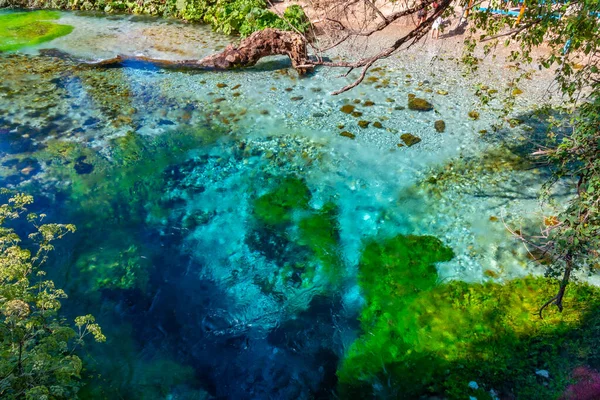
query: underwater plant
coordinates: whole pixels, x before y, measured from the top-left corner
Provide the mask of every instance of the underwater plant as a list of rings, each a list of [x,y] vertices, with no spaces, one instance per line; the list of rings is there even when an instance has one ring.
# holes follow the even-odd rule
[[[480,383],[476,398],[492,398],[486,390],[507,391],[517,394],[517,398],[557,398],[569,380],[566,367],[594,354],[599,343],[592,325],[598,314],[600,291],[587,285],[575,285],[567,298],[570,309],[569,313],[548,312],[543,320],[535,314],[539,299],[555,290],[551,279],[529,277],[509,281],[502,284],[489,282],[484,284],[455,281],[439,284],[434,263],[452,259],[452,251],[434,237],[397,236],[380,242],[374,241],[367,243],[359,264],[359,284],[364,293],[366,303],[360,315],[362,334],[350,347],[338,372],[340,393],[347,398],[359,398],[376,394],[377,398],[416,398],[423,395],[441,394],[450,399],[467,398],[476,393],[467,383],[474,380]],[[533,372],[539,369],[549,370],[553,380],[541,382]]]
[[[49,21],[58,19],[60,15],[56,12],[46,11],[36,11],[32,12],[13,13],[0,15],[0,51],[9,51],[16,50],[20,48],[46,42],[68,34],[72,32],[73,27],[68,25],[59,24]]]

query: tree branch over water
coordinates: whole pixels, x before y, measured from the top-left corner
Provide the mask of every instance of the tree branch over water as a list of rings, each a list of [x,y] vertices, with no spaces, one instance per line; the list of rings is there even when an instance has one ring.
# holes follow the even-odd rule
[[[394,41],[391,45],[383,48],[372,55],[352,61],[341,61],[337,62],[325,60],[321,53],[341,45],[352,38],[369,37],[383,30],[403,18],[414,15],[433,4],[436,0],[427,0],[387,15],[370,0],[361,0],[332,7],[325,14],[324,20],[328,21],[330,25],[337,26],[336,32],[343,32],[340,39],[326,34],[322,35],[321,40],[330,40],[333,44],[321,49],[318,42],[313,44],[303,33],[296,30],[284,31],[270,28],[255,32],[240,42],[238,46],[230,45],[222,52],[197,60],[165,60],[139,56],[119,55],[115,57],[98,61],[84,63],[91,66],[104,67],[119,65],[131,61],[149,62],[161,68],[227,70],[253,66],[262,58],[275,55],[285,55],[291,60],[293,68],[301,75],[317,67],[362,69],[358,79],[331,94],[337,95],[358,86],[364,79],[369,68],[379,60],[386,58],[404,46],[409,47],[416,43],[428,33],[435,20],[449,8],[454,0],[442,0],[432,14],[420,24]],[[351,17],[355,12],[354,7],[358,4],[362,4],[375,15],[380,22],[370,27],[368,13],[359,18],[351,21]],[[309,57],[307,49],[310,45],[317,53]],[[393,4],[387,0],[382,6]],[[360,29],[350,25],[357,25],[357,20]]]

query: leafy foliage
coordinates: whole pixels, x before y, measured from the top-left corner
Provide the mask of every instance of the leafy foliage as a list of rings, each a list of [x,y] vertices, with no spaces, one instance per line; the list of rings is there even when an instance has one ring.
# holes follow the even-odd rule
[[[59,9],[92,11],[93,10],[109,13],[125,13],[182,18],[191,22],[204,22],[212,25],[215,30],[227,34],[239,34],[247,36],[256,31],[269,28],[307,32],[310,27],[310,23],[303,9],[298,5],[289,6],[281,17],[268,9],[268,3],[264,0],[154,0],[140,1],[118,0],[7,0],[7,4],[14,7]],[[36,12],[15,14],[0,17],[6,19],[24,21],[19,27],[22,32],[20,37],[42,37],[34,43],[48,40],[71,32],[72,27],[45,22],[38,22],[39,19],[54,19],[58,17],[48,12],[43,12],[38,19],[34,21]],[[16,49],[12,44],[10,48],[3,49],[2,40],[3,35],[11,38],[16,30],[7,25],[7,30],[0,30],[0,51]],[[26,42],[20,45],[33,43]]]
[[[228,34],[239,32],[243,36],[248,36],[253,32],[267,28],[274,28],[284,30],[290,30],[295,29],[305,33],[310,25],[308,19],[300,6],[294,5],[287,8],[284,13],[283,19],[271,11],[268,10],[266,1],[262,0],[218,0],[207,6],[204,0],[196,1],[193,9],[201,12],[195,14],[187,12],[187,15],[193,19],[200,18],[205,22],[209,23],[213,26],[215,30]]]
[[[75,231],[75,226],[67,224],[40,224],[46,215],[27,214],[27,219],[36,229],[28,237],[29,241],[28,248],[21,247],[21,237],[8,225],[14,220],[18,220],[26,211],[26,206],[33,202],[33,197],[22,194],[14,194],[0,209],[0,397],[8,399],[38,399],[42,398],[63,399],[76,398],[81,383],[82,361],[74,352],[78,347],[83,345],[86,337],[91,335],[98,343],[106,340],[93,316],[88,315],[75,318],[75,329],[71,328],[58,315],[62,300],[67,297],[64,291],[55,287],[54,282],[45,278],[46,274],[42,267],[53,247],[52,242]],[[3,190],[3,195],[10,193]]]
[[[561,83],[562,93],[573,96],[589,86],[590,82],[597,82],[599,76],[596,57],[600,44],[600,20],[598,16],[600,12],[600,4],[595,0],[583,0],[564,2],[554,2],[542,0],[527,1],[522,18],[517,25],[518,18],[510,16],[500,16],[490,10],[506,10],[506,3],[499,0],[492,0],[484,11],[472,13],[472,19],[476,24],[471,32],[482,32],[479,40],[497,36],[506,28],[513,28],[507,35],[500,36],[493,42],[486,45],[486,50],[490,50],[496,45],[501,43],[507,46],[513,42],[519,46],[510,53],[509,60],[531,63],[534,59],[532,53],[533,49],[543,44],[547,50],[536,60],[545,68],[555,67],[557,80]]]
[[[542,194],[542,200],[550,200],[554,183],[568,180],[573,181],[574,195],[566,204],[559,205],[557,215],[544,218],[541,236],[520,237],[538,253],[554,261],[548,264],[547,276],[562,277],[558,292],[542,308],[554,303],[561,311],[566,287],[574,271],[586,268],[593,271],[598,264],[598,249],[600,245],[600,175],[599,152],[600,78],[598,53],[600,49],[600,3],[595,0],[582,0],[566,2],[550,2],[543,0],[528,1],[522,11],[522,18],[500,17],[489,10],[506,8],[502,1],[492,0],[485,11],[475,12],[471,18],[475,23],[471,33],[482,32],[480,39],[491,38],[496,40],[485,46],[485,50],[489,51],[503,39],[505,46],[515,42],[516,48],[510,52],[509,61],[530,63],[534,61],[532,50],[544,43],[546,50],[536,60],[541,67],[554,70],[562,94],[568,97],[572,115],[572,134],[561,137],[554,134],[552,126],[548,136],[549,143],[539,143],[540,149],[535,154],[541,157],[552,166],[554,174]],[[475,37],[467,40],[466,55],[464,61],[473,66],[473,52],[477,44]],[[507,114],[513,109],[515,93],[519,92],[515,88],[505,103]]]

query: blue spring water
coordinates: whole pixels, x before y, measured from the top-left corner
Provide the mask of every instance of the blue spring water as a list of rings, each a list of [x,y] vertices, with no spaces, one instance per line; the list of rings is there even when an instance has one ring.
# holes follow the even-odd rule
[[[440,279],[485,280],[490,269],[499,280],[531,273],[523,252],[495,219],[502,214],[521,214],[535,206],[534,189],[508,202],[501,196],[472,196],[501,182],[512,184],[535,177],[536,171],[494,171],[453,184],[443,198],[433,198],[418,186],[438,168],[467,156],[482,155],[491,144],[480,133],[497,121],[498,112],[492,108],[473,121],[466,115],[479,104],[472,83],[446,64],[410,69],[410,59],[427,51],[415,50],[405,63],[395,59],[370,74],[363,86],[336,98],[328,94],[346,82],[332,71],[320,70],[304,78],[296,76],[285,59],[271,58],[248,70],[223,73],[161,70],[146,64],[128,64],[120,68],[94,69],[83,67],[71,59],[93,60],[121,53],[173,59],[198,58],[218,50],[232,40],[201,26],[189,26],[167,21],[63,13],[60,22],[75,26],[73,33],[43,45],[0,56],[4,76],[0,84],[1,183],[36,195],[35,211],[47,213],[50,220],[77,224],[78,232],[58,245],[48,268],[53,278],[70,294],[63,307],[66,315],[95,314],[109,342],[87,347],[86,366],[97,379],[85,388],[81,398],[179,398],[286,399],[331,398],[336,384],[336,367],[360,329],[356,318],[364,301],[356,282],[357,262],[365,239],[398,234],[434,234],[455,251],[456,259],[438,266]],[[311,259],[297,242],[302,234],[294,224],[284,233],[259,224],[253,214],[253,202],[290,176],[302,179],[310,190],[310,209],[296,212],[295,220],[322,211],[328,202],[336,205],[337,254],[343,267],[332,278],[320,260]],[[404,109],[409,92],[432,101],[436,111],[421,112]],[[413,147],[401,146],[404,132],[417,135],[422,141]],[[342,105],[354,105],[359,117],[339,111]],[[433,122],[444,119],[446,132],[436,132]],[[344,130],[356,135],[355,141],[339,134]],[[370,122],[368,128],[359,127],[358,120]],[[520,105],[524,111],[535,99]]]

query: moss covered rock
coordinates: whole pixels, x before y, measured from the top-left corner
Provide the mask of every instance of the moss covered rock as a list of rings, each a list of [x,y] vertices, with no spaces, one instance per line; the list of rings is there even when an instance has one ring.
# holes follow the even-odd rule
[[[419,137],[418,137],[410,133],[406,133],[401,135],[401,138],[406,145],[407,146],[412,146],[422,141],[421,140]]]
[[[479,112],[473,110],[468,113],[469,118],[471,118],[473,120],[478,120],[480,116]]]
[[[343,113],[350,114],[355,111],[355,106],[350,104],[344,104],[340,109]]]
[[[409,97],[408,104],[408,108],[412,110],[425,112],[433,110],[433,105],[427,101],[427,100],[416,97]]]
[[[451,259],[453,252],[436,239],[430,237],[400,236],[381,242],[368,242],[359,263],[359,284],[367,301],[359,317],[364,334],[352,344],[338,371],[340,398],[419,398],[438,394],[450,399],[468,398],[476,393],[478,398],[489,398],[489,389],[505,390],[516,398],[546,399],[559,397],[569,378],[570,370],[588,357],[596,357],[600,339],[596,335],[600,290],[584,285],[570,287],[566,300],[568,312],[561,313],[554,309],[548,309],[543,320],[535,313],[543,302],[555,294],[557,286],[554,281],[542,278],[523,278],[500,284],[496,283],[472,284],[457,281],[444,284],[439,284],[434,263]],[[535,379],[536,368],[549,370],[552,381]],[[468,382],[475,380],[479,385],[479,391],[469,387]]]
[[[436,120],[434,124],[435,130],[440,133],[444,132],[446,127],[446,125],[444,121],[442,120]]]
[[[0,15],[0,51],[12,51],[26,46],[30,46],[49,41],[72,32],[73,26],[58,24],[49,21],[58,19],[60,15],[56,12],[44,11],[35,11],[33,12],[11,13],[10,14]]]
[[[286,177],[278,184],[275,189],[257,198],[254,203],[254,213],[257,219],[268,225],[279,225],[291,222],[293,212],[298,209],[302,210],[306,210],[311,197],[310,192],[304,180],[294,177]]]
[[[321,264],[330,281],[334,281],[342,264],[338,249],[340,237],[338,218],[338,207],[332,202],[328,202],[321,209],[306,217],[300,220],[298,226],[299,235],[298,244],[309,248]]]

